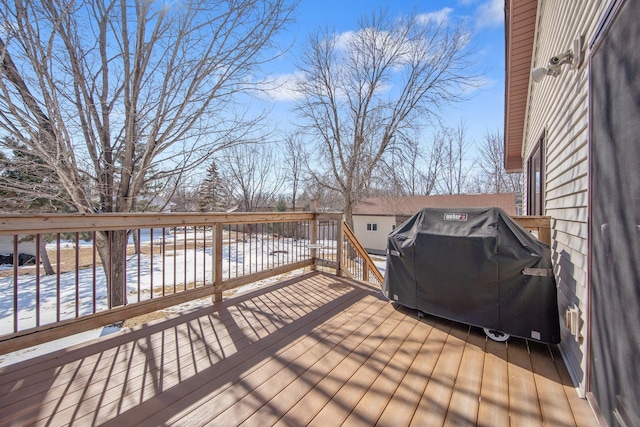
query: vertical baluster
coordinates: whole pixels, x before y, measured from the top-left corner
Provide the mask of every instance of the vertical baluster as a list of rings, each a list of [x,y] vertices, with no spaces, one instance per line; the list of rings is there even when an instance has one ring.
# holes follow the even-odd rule
[[[97,309],[96,305],[97,301],[96,292],[97,294],[97,274],[96,270],[97,258],[97,253],[96,238],[97,236],[96,231],[92,231],[92,297],[93,313],[96,313]],[[58,245],[59,247],[59,240]]]
[[[206,240],[207,227],[205,224],[203,227],[203,245],[202,258],[203,262],[202,266],[203,276],[203,285],[206,285],[206,246],[207,238]]]
[[[252,255],[253,239],[253,235],[251,234],[250,233],[249,240],[249,252],[248,250],[249,258],[249,274],[252,274],[253,269],[252,260],[253,262]],[[257,223],[256,225],[256,231],[257,229]]]
[[[164,226],[162,229],[162,245],[161,249],[162,255],[162,296],[166,296],[166,275],[165,277],[166,269],[166,229]]]
[[[18,320],[18,282],[19,277],[18,272],[18,235],[14,235],[13,246],[13,310],[13,314],[14,332],[17,332],[19,327]]]
[[[56,322],[60,322],[61,297],[61,274],[60,269],[61,259],[60,248],[61,250],[60,241],[61,236],[59,232],[56,235]]]
[[[36,236],[36,255],[35,268],[36,298],[35,304],[36,316],[36,327],[40,326],[41,322],[40,315],[40,236],[38,233]],[[19,263],[19,254],[18,257],[14,257],[14,264]]]
[[[173,291],[174,295],[177,291],[176,289],[177,275],[177,228],[173,227],[172,231],[173,247]]]
[[[197,284],[197,238],[198,228],[195,224],[193,227],[193,288],[195,288]]]
[[[152,226],[149,230],[150,240],[150,298],[153,299],[154,297],[154,243],[153,245],[154,238],[153,233],[153,229]]]
[[[141,259],[142,253],[141,255],[142,250],[141,237],[141,228],[136,229],[137,237],[137,246],[136,250],[137,254],[137,301],[140,302],[141,298]]]
[[[74,232],[75,244],[75,318],[79,317],[79,308],[80,302],[79,298],[80,294],[80,279],[79,275],[80,265],[80,251],[79,232]]]
[[[183,290],[187,289],[187,254],[188,249],[187,244],[188,240],[187,235],[187,227],[185,224],[184,229],[184,245],[183,243],[184,248],[183,261],[183,271],[184,279]]]

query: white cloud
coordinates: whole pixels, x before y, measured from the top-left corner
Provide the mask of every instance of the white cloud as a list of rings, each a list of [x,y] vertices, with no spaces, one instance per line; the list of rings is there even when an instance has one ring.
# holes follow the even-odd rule
[[[262,83],[262,88],[267,98],[276,101],[294,101],[299,99],[300,95],[296,88],[296,82],[301,78],[302,74],[298,71],[293,73],[276,75],[271,77],[263,82]]]
[[[489,0],[477,7],[476,16],[476,25],[478,28],[491,27],[495,27],[504,24],[504,0]]]
[[[444,23],[448,21],[451,14],[454,10],[451,8],[446,7],[438,11],[427,13],[419,14],[416,19],[421,23],[425,23],[434,22],[438,24]]]
[[[347,31],[337,35],[335,41],[336,45],[336,49],[341,50],[346,50],[348,46],[349,43],[353,40],[356,35],[357,34],[353,31]]]

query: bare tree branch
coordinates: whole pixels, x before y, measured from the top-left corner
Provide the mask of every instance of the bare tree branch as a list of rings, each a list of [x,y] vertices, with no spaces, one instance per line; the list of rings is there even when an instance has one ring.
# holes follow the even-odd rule
[[[243,111],[234,114],[237,95],[250,93],[256,86],[254,72],[271,57],[273,38],[288,22],[294,5],[286,0],[187,0],[179,2],[108,0],[52,0],[43,2],[0,0],[0,19],[3,24],[0,42],[1,74],[0,83],[0,130],[39,162],[41,168],[57,175],[57,186],[38,188],[42,195],[56,199],[61,189],[67,195],[60,199],[77,212],[127,212],[133,209],[136,198],[152,178],[163,179],[174,173],[183,174],[200,165],[221,149],[245,139],[255,131],[256,119],[245,120]],[[122,304],[122,278],[114,277],[111,286],[114,305]],[[110,268],[105,235],[99,234],[98,248],[106,268]],[[125,234],[112,238],[112,250],[124,250]]]
[[[233,197],[239,202],[241,210],[245,212],[254,212],[264,210],[275,202],[282,189],[284,178],[282,169],[277,167],[276,154],[273,148],[268,143],[257,143],[231,147],[224,150],[219,160],[220,172],[226,182]]]
[[[504,144],[502,134],[498,131],[485,131],[483,135],[483,141],[480,147],[480,157],[478,161],[479,168],[481,173],[480,180],[484,191],[494,193],[513,192],[517,194],[521,194],[523,185],[521,173],[516,173],[510,174],[505,171],[504,166]]]
[[[370,184],[372,174],[378,164],[402,139],[401,134],[411,129],[419,128],[438,116],[444,105],[464,98],[465,90],[477,84],[467,68],[470,57],[467,47],[469,36],[462,26],[452,27],[412,16],[393,19],[384,12],[362,19],[358,32],[340,35],[328,31],[320,32],[310,39],[308,48],[299,67],[302,75],[297,87],[301,97],[297,106],[304,123],[303,130],[317,146],[317,177],[331,175],[343,199],[343,207],[348,223],[352,222],[351,211]]]

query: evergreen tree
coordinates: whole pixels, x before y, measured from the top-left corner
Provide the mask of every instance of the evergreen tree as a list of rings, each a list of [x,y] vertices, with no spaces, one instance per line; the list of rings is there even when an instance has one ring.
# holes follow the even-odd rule
[[[0,195],[3,200],[2,211],[7,212],[41,213],[54,212],[70,212],[74,210],[71,206],[68,196],[63,190],[59,177],[53,170],[49,168],[41,158],[27,147],[10,138],[5,138],[4,145],[11,148],[11,158],[3,153],[0,157]]]
[[[275,207],[275,211],[278,212],[286,212],[287,210],[287,204],[284,198],[282,197],[280,197],[277,202]]]
[[[199,209],[201,212],[205,212],[209,211],[218,212],[224,211],[227,195],[220,176],[217,165],[214,159],[207,170],[207,175],[200,187],[200,198],[198,204]]]
[[[0,152],[0,196],[3,201],[2,212],[44,213],[49,212],[67,212],[72,211],[66,194],[61,188],[61,184],[57,175],[45,165],[41,158],[24,146],[9,138],[5,138],[5,145],[12,148],[12,154],[11,158]],[[45,243],[53,238],[51,235],[39,235],[40,241],[40,258],[46,275],[55,274],[48,256]],[[29,240],[28,235],[25,239]]]

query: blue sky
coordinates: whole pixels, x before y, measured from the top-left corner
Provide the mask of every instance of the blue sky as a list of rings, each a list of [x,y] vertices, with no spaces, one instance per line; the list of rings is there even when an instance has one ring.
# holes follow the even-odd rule
[[[472,45],[477,48],[476,56],[478,68],[486,72],[483,76],[486,83],[483,87],[472,94],[470,100],[457,104],[443,115],[446,126],[455,126],[462,120],[465,124],[471,142],[480,142],[484,131],[502,131],[504,117],[504,0],[494,0],[421,1],[405,0],[382,1],[374,0],[301,0],[295,15],[295,21],[283,37],[283,43],[291,43],[291,49],[283,56],[269,66],[272,77],[286,79],[295,71],[295,57],[300,55],[300,50],[305,44],[309,34],[320,29],[328,28],[339,33],[357,30],[359,17],[383,9],[388,10],[392,16],[412,13],[425,14],[433,14],[453,22],[465,19],[469,29],[473,32]],[[271,114],[272,122],[285,126],[291,111],[292,103],[283,91]]]

